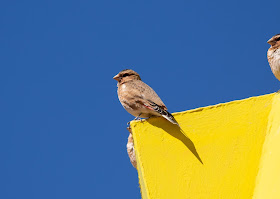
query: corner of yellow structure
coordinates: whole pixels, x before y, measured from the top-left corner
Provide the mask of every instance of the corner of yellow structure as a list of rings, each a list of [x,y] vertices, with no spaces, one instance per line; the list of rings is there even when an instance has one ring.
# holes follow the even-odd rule
[[[135,147],[140,186],[143,199],[156,199],[217,198],[264,198],[263,195],[267,193],[267,185],[272,193],[279,193],[277,186],[280,182],[280,171],[276,170],[280,165],[280,158],[276,155],[280,148],[280,139],[279,130],[280,113],[276,110],[280,110],[280,96],[275,93],[231,102],[173,114],[183,131],[162,118],[152,118],[142,121],[135,121],[131,123]],[[274,180],[270,184],[266,183],[272,176]]]
[[[272,108],[269,116],[269,121],[267,127],[267,135],[263,147],[261,160],[259,166],[259,171],[256,182],[256,186],[254,196],[255,199],[261,199],[265,198],[272,199],[280,198],[280,139],[280,94],[277,93],[273,100],[272,104]]]

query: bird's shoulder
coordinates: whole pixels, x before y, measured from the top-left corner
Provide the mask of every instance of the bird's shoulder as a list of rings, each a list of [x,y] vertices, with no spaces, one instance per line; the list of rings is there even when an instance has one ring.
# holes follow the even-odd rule
[[[155,103],[160,106],[161,106],[165,109],[167,108],[155,91],[148,85],[142,81],[140,80],[131,80],[133,81],[126,82],[124,87],[128,90],[127,91],[137,92],[143,99],[154,102]]]
[[[149,86],[140,80],[130,80],[132,81],[128,81],[122,84],[122,88],[124,88],[128,90],[137,90],[137,91],[142,93],[146,91],[147,90]]]

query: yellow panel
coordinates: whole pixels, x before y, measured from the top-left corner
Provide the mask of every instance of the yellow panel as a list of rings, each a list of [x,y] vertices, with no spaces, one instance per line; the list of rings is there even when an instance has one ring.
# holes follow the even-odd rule
[[[197,109],[173,114],[187,136],[186,138],[178,127],[161,118],[152,118],[142,121],[135,121],[131,123],[135,146],[140,185],[143,199],[180,199],[219,198],[223,199],[240,198],[252,198],[254,193],[256,177],[258,172],[263,145],[267,131],[268,120],[275,94],[266,95]]]
[[[254,198],[259,199],[280,199],[280,96],[278,93],[274,98],[271,112],[269,118],[269,122],[267,126],[267,131],[268,131],[266,139],[263,148],[262,155],[259,172],[256,183]]]

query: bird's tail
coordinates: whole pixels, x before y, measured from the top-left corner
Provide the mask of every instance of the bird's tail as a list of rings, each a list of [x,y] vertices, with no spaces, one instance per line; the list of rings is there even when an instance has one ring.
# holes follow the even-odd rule
[[[155,111],[159,113],[159,114],[170,122],[179,126],[180,127],[178,123],[172,115],[166,110],[161,106],[159,106],[159,105],[155,103],[150,100],[147,101],[149,101],[149,105],[146,105],[146,107]]]
[[[174,124],[178,125],[179,129],[180,127],[180,131],[184,136],[185,134],[185,137],[189,138],[180,126],[173,116],[174,115],[172,115],[167,111],[163,111],[162,114],[163,112],[162,116],[170,122]]]
[[[150,102],[150,106],[146,106],[149,108],[151,105],[152,109],[153,110],[154,110],[160,114],[160,115],[173,124],[175,124],[179,127],[181,132],[188,138],[188,137],[181,127],[180,126],[176,120],[173,116],[173,115],[168,112],[168,111],[163,109],[163,108],[151,101],[148,102]]]
[[[178,125],[180,128],[180,126],[173,116],[174,115],[171,115],[168,111],[164,110],[166,111],[162,111],[162,116],[169,121],[174,124]]]

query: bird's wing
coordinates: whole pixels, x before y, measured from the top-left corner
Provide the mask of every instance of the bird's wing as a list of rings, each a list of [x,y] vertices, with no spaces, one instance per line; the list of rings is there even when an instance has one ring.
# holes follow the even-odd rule
[[[127,86],[131,87],[128,89],[129,91],[135,94],[133,96],[138,99],[141,104],[142,104],[147,108],[158,113],[172,123],[175,124],[179,125],[175,119],[167,110],[167,108],[160,98],[152,88],[140,80],[133,80],[135,81],[127,82]]]
[[[162,109],[167,110],[166,106],[165,105],[160,98],[152,88],[140,80],[136,80],[132,82],[134,89],[136,89],[138,90],[141,97],[143,99],[148,102],[152,102],[156,104],[162,108]]]
[[[178,123],[175,119],[167,110],[153,102],[148,100],[148,104],[145,103],[144,106],[149,109],[155,111],[161,115],[163,117],[172,123],[178,125],[180,127]]]

